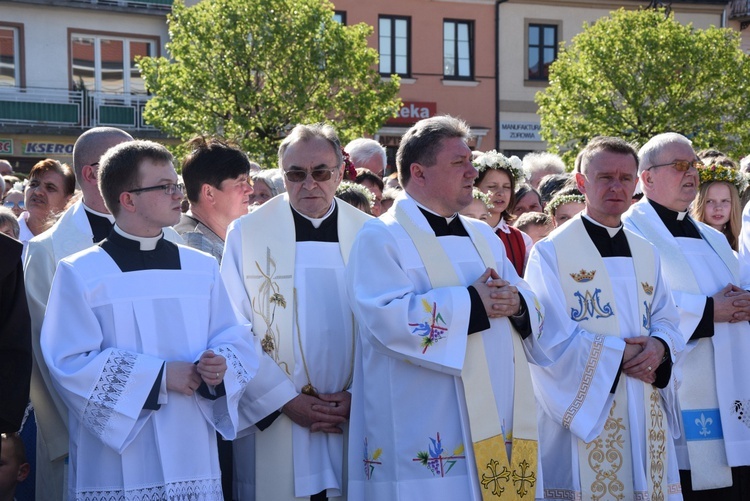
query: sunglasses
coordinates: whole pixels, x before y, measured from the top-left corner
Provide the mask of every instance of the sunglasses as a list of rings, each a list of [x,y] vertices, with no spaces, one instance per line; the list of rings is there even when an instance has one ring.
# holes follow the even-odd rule
[[[663,164],[653,165],[646,169],[647,171],[657,167],[665,166],[670,165],[679,172],[684,172],[688,171],[692,167],[696,169],[696,170],[705,167],[703,163],[699,160],[694,160],[690,161],[686,160],[675,160],[675,161]]]
[[[16,203],[15,203],[11,201],[7,200],[3,202],[3,206],[8,208],[11,209],[15,206],[16,206],[21,209],[24,209],[25,205],[24,201],[22,200]]]
[[[318,169],[312,170],[309,174],[315,182],[325,182],[330,180],[333,176],[334,172],[337,172],[337,169],[333,168],[331,169]],[[290,170],[288,171],[284,171],[284,175],[289,182],[296,183],[304,182],[307,178],[309,172],[302,170]]]

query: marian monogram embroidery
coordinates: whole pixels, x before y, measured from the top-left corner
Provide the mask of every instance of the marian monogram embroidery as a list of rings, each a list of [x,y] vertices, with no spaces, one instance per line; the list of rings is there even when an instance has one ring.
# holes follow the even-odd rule
[[[593,294],[587,290],[584,295],[578,290],[574,294],[578,301],[578,309],[571,307],[571,319],[578,322],[586,320],[591,317],[596,318],[606,318],[615,314],[609,302],[601,306],[600,297],[601,289],[595,288]]]
[[[452,455],[444,455],[445,451],[443,448],[441,438],[438,432],[435,438],[429,438],[432,444],[428,446],[428,451],[419,451],[416,458],[411,459],[425,466],[431,471],[434,476],[444,477],[451,470],[458,460],[464,460],[465,456],[463,455],[464,449],[463,444],[459,444],[454,450]]]
[[[382,448],[377,448],[373,453],[371,457],[369,454],[367,437],[365,437],[364,442],[364,460],[363,458],[365,478],[369,481],[371,479],[376,466],[380,465],[383,463],[378,460],[382,454]]]
[[[644,304],[645,312],[642,318],[643,318],[643,327],[648,331],[650,331],[651,327],[651,306],[646,300],[642,303]]]
[[[409,323],[408,326],[413,327],[412,334],[418,334],[421,338],[421,345],[423,348],[422,353],[425,353],[429,347],[436,343],[447,334],[447,325],[441,314],[438,312],[436,303],[431,304],[422,298],[422,304],[425,311],[429,316],[424,321],[417,323]]]

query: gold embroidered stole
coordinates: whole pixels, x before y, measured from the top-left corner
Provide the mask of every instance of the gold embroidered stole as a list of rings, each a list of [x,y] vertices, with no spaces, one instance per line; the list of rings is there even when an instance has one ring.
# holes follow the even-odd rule
[[[621,337],[617,308],[611,282],[604,262],[588,234],[580,217],[568,222],[568,227],[552,239],[556,252],[561,283],[570,317],[588,331],[597,335],[584,373],[593,375],[601,350],[604,336],[611,335]],[[627,399],[626,378],[622,375],[615,392],[615,398],[601,434],[588,444],[578,439],[580,478],[583,499],[635,499]],[[643,389],[648,456],[646,462],[650,500],[665,500],[669,489],[666,477],[666,417],[658,390],[652,385],[644,383]],[[643,239],[626,232],[636,276],[640,334],[647,337],[650,333],[651,306],[656,279],[655,258],[653,247]],[[589,386],[584,375],[579,392],[564,418],[563,425],[567,429],[584,399]]]
[[[292,210],[286,193],[269,201],[256,211],[241,218],[243,240],[242,245],[243,260],[242,269],[246,292],[252,304],[253,314],[252,324],[254,335],[261,338],[261,347],[284,371],[291,381],[294,371],[294,323],[296,310],[294,276],[295,266],[296,234]],[[284,416],[275,421],[274,425],[255,435],[256,456],[263,459],[256,462],[255,479],[257,499],[274,499],[280,496],[279,479],[293,478],[292,422]],[[346,265],[356,235],[363,224],[371,217],[347,204],[334,199],[338,206],[337,227],[342,258]],[[357,335],[355,323],[353,334]]]
[[[694,490],[706,490],[731,486],[733,481],[725,450],[724,438],[721,434],[719,404],[717,388],[714,347],[710,338],[698,341],[689,354],[690,364],[682,364],[683,380],[678,395],[681,406],[681,417],[689,459],[692,485]],[[676,238],[668,231],[651,205],[644,201],[632,206],[629,219],[645,238],[654,244],[666,258],[660,262],[672,289],[693,294],[703,295],[698,281]],[[725,236],[708,230],[697,222],[696,227],[704,241],[714,250],[730,272],[735,284],[739,283],[739,261],[726,243]],[[706,440],[707,436],[720,437],[712,440]],[[683,333],[687,338],[690,333]]]
[[[514,352],[514,374],[515,380],[511,458],[512,466],[507,454],[503,432],[491,383],[487,359],[481,335],[468,336],[466,355],[461,377],[465,392],[474,453],[483,500],[534,500],[537,474],[538,438],[536,408],[528,363],[522,344],[521,338],[509,323]],[[405,200],[398,200],[395,209],[395,218],[411,238],[423,262],[431,284],[435,288],[462,285],[449,256],[445,253],[434,232],[421,229],[411,218],[404,207]],[[462,222],[485,266],[493,269],[497,266],[488,241],[469,223],[462,218]]]

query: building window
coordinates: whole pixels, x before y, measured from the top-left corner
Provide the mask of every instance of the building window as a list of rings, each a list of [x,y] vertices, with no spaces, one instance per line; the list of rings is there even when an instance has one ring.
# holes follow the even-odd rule
[[[0,87],[21,87],[21,66],[19,33],[19,29],[15,27],[4,26],[0,26]]]
[[[125,38],[84,34],[71,34],[72,74],[74,88],[106,93],[121,94],[146,94],[145,87],[136,64],[136,56],[143,56],[152,57],[156,55],[156,40]]]
[[[346,11],[335,11],[333,16],[335,21],[339,22],[342,25],[346,26],[347,22]]]
[[[386,75],[397,74],[403,77],[409,77],[411,73],[410,62],[410,18],[389,16],[379,16],[379,47],[380,59],[379,70],[382,75]]]
[[[558,25],[536,24],[528,24],[528,80],[540,80],[547,81],[549,76],[549,67],[555,60],[557,55]]]
[[[473,79],[474,60],[474,27],[472,21],[445,20],[443,33],[444,47],[444,75],[447,78],[466,79]]]

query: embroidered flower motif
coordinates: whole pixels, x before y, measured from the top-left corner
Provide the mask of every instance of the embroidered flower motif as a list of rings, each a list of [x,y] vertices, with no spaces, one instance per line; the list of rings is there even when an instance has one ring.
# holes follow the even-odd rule
[[[421,345],[423,349],[422,353],[425,353],[428,348],[444,337],[448,329],[438,324],[447,325],[441,314],[437,312],[437,308],[436,303],[431,304],[422,298],[422,304],[425,311],[431,316],[422,322],[407,324],[414,328],[411,333],[418,334],[421,338]]]
[[[275,293],[269,298],[270,303],[274,303],[277,304],[283,308],[286,308],[287,304],[287,303],[283,295],[279,293]]]
[[[264,352],[268,354],[273,354],[275,348],[275,344],[272,336],[267,333],[261,341],[261,346]]]
[[[378,460],[382,454],[382,449],[378,448],[373,452],[372,457],[369,456],[368,447],[368,441],[366,436],[364,442],[364,457],[363,461],[364,465],[365,479],[370,480],[375,469],[375,465],[380,465],[383,463]]]
[[[428,447],[428,451],[419,451],[412,460],[425,466],[431,471],[434,476],[439,476],[444,477],[453,467],[459,459],[466,459],[463,454],[464,450],[463,444],[459,444],[454,450],[452,455],[443,455],[444,451],[439,433],[437,433],[436,438],[428,437],[431,443]]]

